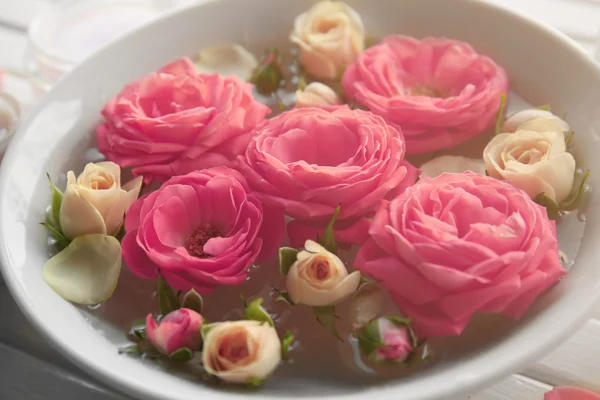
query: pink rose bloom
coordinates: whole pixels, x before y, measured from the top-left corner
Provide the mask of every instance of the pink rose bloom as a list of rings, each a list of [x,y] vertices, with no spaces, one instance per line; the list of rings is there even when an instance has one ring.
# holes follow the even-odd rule
[[[591,392],[586,390],[577,388],[569,387],[558,387],[545,394],[544,400],[600,400],[600,395]]]
[[[283,241],[285,230],[284,215],[278,210],[264,210],[258,199],[249,193],[245,180],[237,171],[224,167],[218,167],[171,178],[159,189],[137,200],[130,208],[125,221],[126,234],[122,243],[123,260],[133,272],[142,278],[155,279],[158,271],[173,288],[186,291],[193,288],[200,293],[208,293],[218,285],[238,285],[246,279],[250,267],[262,251],[262,258],[274,255]]]
[[[525,192],[505,182],[471,172],[459,174],[443,174],[433,179],[424,178],[390,202],[382,202],[369,229],[370,238],[360,249],[355,261],[355,267],[382,283],[387,288],[403,314],[412,318],[412,325],[420,336],[431,337],[461,334],[475,312],[501,312],[515,319],[520,318],[539,295],[566,274],[559,260],[555,223],[548,219],[545,208],[533,202]]]
[[[193,352],[199,349],[202,339],[200,329],[203,323],[203,319],[201,315],[191,309],[182,308],[173,311],[160,320],[159,324],[156,323],[151,314],[148,314],[146,320],[146,330],[147,338],[154,347],[163,354],[170,355],[182,348],[186,348]]]
[[[359,243],[365,239],[369,223],[363,217],[373,212],[378,202],[386,196],[401,192],[415,182],[417,169],[404,160],[405,147],[402,132],[386,124],[384,120],[368,112],[341,107],[333,110],[309,107],[290,110],[266,121],[254,130],[252,139],[244,157],[240,158],[239,167],[258,198],[266,204],[283,208],[288,216],[297,219],[288,225],[288,234],[293,246],[301,246],[306,239],[316,240],[317,231],[322,229],[331,218],[337,206],[342,204],[336,227],[336,238],[342,242]]]
[[[128,85],[114,98],[107,103],[102,113],[106,119],[96,129],[99,150],[110,160],[123,167],[133,167],[134,176],[143,175],[146,183],[153,181],[163,182],[172,176],[185,174],[191,171],[218,166],[230,165],[233,160],[246,149],[249,139],[249,132],[272,111],[251,96],[251,84],[241,82],[235,77],[224,77],[217,74],[198,74],[192,60],[182,58]]]
[[[421,41],[407,36],[394,35],[386,37],[382,42],[368,49],[360,55],[355,63],[347,68],[341,81],[347,98],[365,106],[394,126],[401,126],[406,140],[407,154],[419,154],[452,147],[483,133],[493,126],[499,107],[502,93],[508,93],[508,78],[503,68],[493,62],[490,58],[477,54],[471,46],[463,42],[440,38],[426,38]]]

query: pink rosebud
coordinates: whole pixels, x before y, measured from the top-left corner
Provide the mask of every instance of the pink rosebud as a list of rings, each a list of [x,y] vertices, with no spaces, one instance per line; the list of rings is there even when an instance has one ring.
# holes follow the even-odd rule
[[[348,99],[368,108],[372,112],[383,117],[391,126],[401,126],[405,137],[407,154],[419,154],[452,147],[484,133],[494,125],[502,94],[508,92],[508,79],[504,70],[491,59],[479,54],[468,43],[442,38],[426,38],[421,40],[399,35],[392,35],[360,54],[355,62],[346,69],[342,79],[345,94]]]
[[[358,337],[361,350],[364,355],[377,362],[382,362],[401,363],[407,361],[413,352],[416,346],[416,341],[413,333],[410,328],[408,319],[397,317],[383,317],[366,324]]]
[[[586,390],[572,387],[558,387],[545,394],[544,400],[600,400],[600,395],[591,392]]]
[[[154,347],[163,354],[170,355],[183,348],[186,348],[193,352],[199,349],[202,339],[200,329],[203,323],[203,317],[195,311],[185,308],[181,308],[168,314],[157,323],[149,313],[146,319],[146,330],[147,338]]]

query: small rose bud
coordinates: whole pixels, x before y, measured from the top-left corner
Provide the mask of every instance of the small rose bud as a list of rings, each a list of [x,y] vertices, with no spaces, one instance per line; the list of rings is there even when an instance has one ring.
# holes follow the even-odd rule
[[[276,49],[270,52],[267,52],[264,58],[253,72],[252,76],[250,80],[256,87],[259,93],[266,95],[270,94],[276,91],[280,86],[283,78],[283,74],[279,60],[278,52]]]
[[[321,245],[311,240],[306,240],[305,249],[297,254],[296,262],[289,269],[286,279],[286,286],[290,297],[293,303],[317,307],[332,305],[342,300],[356,291],[360,283],[360,271],[355,271],[349,274],[343,262],[334,254],[328,251]]]
[[[168,314],[157,324],[150,313],[146,319],[146,334],[149,341],[157,350],[166,355],[171,355],[184,348],[188,349],[192,352],[199,350],[202,341],[201,332],[200,330],[203,324],[203,317],[195,311],[185,308],[181,308]]]
[[[230,383],[249,384],[256,385],[271,375],[281,361],[281,343],[276,331],[270,324],[259,321],[247,320],[224,322],[206,325],[204,334],[203,365],[207,373]]]
[[[401,363],[406,361],[413,352],[416,347],[416,341],[407,319],[396,317],[383,317],[366,324],[358,336],[359,345],[363,354],[376,362]]]
[[[309,83],[304,90],[298,90],[296,93],[296,107],[311,107],[323,105],[340,105],[344,103],[334,90],[322,83],[318,82]]]

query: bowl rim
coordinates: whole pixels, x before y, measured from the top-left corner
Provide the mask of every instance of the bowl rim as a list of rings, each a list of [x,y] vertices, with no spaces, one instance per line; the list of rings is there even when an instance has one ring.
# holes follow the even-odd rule
[[[543,341],[525,329],[521,334],[530,339],[527,343],[530,349],[526,352],[513,351],[509,356],[499,357],[490,365],[474,374],[464,374],[449,380],[448,372],[440,373],[441,377],[432,377],[427,381],[437,385],[429,385],[427,390],[411,388],[416,385],[425,386],[417,381],[408,384],[416,396],[411,398],[415,400],[436,400],[450,396],[467,395],[482,387],[487,386],[512,373],[515,365],[526,365],[540,358],[558,343],[574,333],[586,320],[592,307],[600,298],[600,291],[595,291],[583,307],[573,309],[567,317],[568,323],[561,322],[565,329],[548,331]],[[112,369],[110,365],[102,365],[91,358],[76,352],[48,323],[45,317],[35,312],[32,302],[21,288],[21,284],[9,256],[9,251],[4,237],[0,235],[0,269],[10,293],[21,311],[32,325],[57,349],[72,362],[113,389],[142,398],[163,399],[165,395]],[[532,28],[551,36],[555,40],[567,45],[579,55],[578,63],[585,63],[592,67],[600,83],[600,65],[577,42],[555,28],[528,15],[493,2],[468,0],[473,7],[487,8],[490,13],[499,13],[526,23]],[[163,21],[177,18],[191,8],[201,8],[214,3],[234,3],[248,0],[202,0],[166,12],[157,18],[132,29],[122,36],[96,51],[76,66],[74,70],[85,68],[101,58],[113,48],[135,36],[142,35]],[[6,189],[12,161],[18,154],[18,148],[33,121],[50,100],[55,89],[63,86],[64,82],[74,72],[70,71],[60,79],[48,93],[43,96],[21,122],[7,151],[0,169],[0,194]],[[352,393],[324,395],[331,399],[356,399],[375,394],[382,395],[386,398],[396,398],[398,389],[395,384],[391,383]],[[252,395],[210,390],[212,398],[228,400]],[[291,395],[283,398],[300,400],[319,397]],[[490,355],[476,355],[469,363],[475,362],[481,358],[490,359]],[[0,196],[0,211],[5,207],[4,197]],[[4,223],[0,212],[0,227]]]

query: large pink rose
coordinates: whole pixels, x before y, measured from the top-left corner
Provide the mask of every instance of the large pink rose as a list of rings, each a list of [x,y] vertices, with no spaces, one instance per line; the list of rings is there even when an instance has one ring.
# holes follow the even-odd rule
[[[156,279],[158,271],[170,285],[180,290],[196,289],[200,294],[209,292],[219,285],[238,285],[246,279],[249,268],[262,251],[263,259],[274,254],[283,241],[285,230],[284,214],[276,210],[264,210],[258,199],[248,193],[248,188],[244,179],[237,171],[224,167],[218,167],[171,178],[160,188],[135,202],[127,214],[125,224],[126,234],[122,243],[124,261],[132,271],[142,278]]]
[[[384,120],[368,112],[341,107],[333,110],[309,107],[293,109],[267,121],[253,131],[253,137],[244,157],[240,159],[239,167],[258,198],[266,204],[283,208],[288,215],[296,219],[288,225],[288,234],[293,245],[301,245],[305,239],[316,239],[316,234],[331,217],[337,206],[341,203],[341,210],[336,227],[337,238],[343,242],[358,243],[366,239],[368,222],[362,218],[373,212],[381,199],[400,192],[415,182],[417,169],[404,160],[405,147],[403,137],[400,131],[386,124]]]
[[[355,267],[382,283],[389,291],[401,311],[413,319],[413,325],[421,336],[430,337],[461,334],[475,312],[502,312],[513,318],[520,318],[537,297],[566,273],[559,260],[555,223],[548,219],[546,210],[532,201],[525,192],[505,182],[470,172],[459,174],[444,174],[432,179],[424,178],[390,202],[382,202],[369,229],[370,238],[360,249],[355,262]]]
[[[557,387],[550,391],[546,393],[543,400],[600,400],[600,395],[594,393],[586,390],[572,387]]]
[[[447,39],[427,38],[420,41],[409,36],[387,36],[383,41],[362,53],[354,64],[346,69],[342,81],[346,96],[381,116],[389,123],[395,126],[401,126],[406,140],[407,154],[418,154],[453,147],[488,130],[494,123],[500,104],[501,94],[508,92],[508,79],[504,70],[489,58],[478,54],[466,43]]]
[[[246,149],[250,137],[248,133],[272,111],[254,99],[251,93],[251,85],[240,81],[234,77],[224,77],[217,74],[198,74],[192,60],[182,58],[126,86],[121,93],[107,103],[102,113],[106,119],[96,129],[99,150],[110,160],[123,167],[134,167],[133,172],[136,176],[143,175],[146,183],[153,181],[163,182],[172,176],[184,174],[199,169],[228,165]]]

